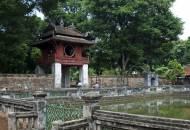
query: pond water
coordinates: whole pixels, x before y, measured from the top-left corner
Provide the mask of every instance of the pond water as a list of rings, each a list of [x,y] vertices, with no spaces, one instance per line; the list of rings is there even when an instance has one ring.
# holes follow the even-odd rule
[[[152,116],[167,117],[172,118],[185,119],[190,120],[190,96],[188,97],[167,97],[156,99],[144,99],[136,101],[130,102],[126,102],[117,104],[113,104],[100,107],[102,108],[100,109],[107,110],[117,112],[121,112],[133,114],[148,115]]]

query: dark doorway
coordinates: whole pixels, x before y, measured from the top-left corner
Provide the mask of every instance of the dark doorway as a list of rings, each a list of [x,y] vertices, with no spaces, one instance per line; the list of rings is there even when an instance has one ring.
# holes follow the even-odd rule
[[[155,78],[153,78],[155,77],[151,78],[151,86],[155,86]]]

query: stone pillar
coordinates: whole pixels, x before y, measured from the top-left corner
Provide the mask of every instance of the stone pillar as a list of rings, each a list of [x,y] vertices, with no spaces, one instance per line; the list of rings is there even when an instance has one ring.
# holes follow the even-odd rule
[[[155,81],[154,86],[158,87],[159,85],[159,79],[158,75],[155,75]]]
[[[84,96],[80,97],[84,100],[85,103],[83,107],[83,117],[87,119],[89,124],[89,130],[96,130],[97,126],[96,128],[96,123],[92,117],[94,111],[99,109],[100,108],[98,104],[98,103],[102,96],[100,95],[98,94],[100,93],[94,92],[90,92],[86,93]]]
[[[146,73],[144,79],[144,83],[145,87],[150,87],[151,86],[150,82],[150,78],[148,77],[150,77],[149,73]]]
[[[37,125],[36,123],[38,130],[45,130],[46,124],[46,106],[47,102],[46,102],[45,98],[47,95],[47,94],[41,91],[35,91],[37,92],[33,93],[33,96],[35,101],[34,101],[36,104],[36,109],[38,116],[37,121]]]
[[[1,106],[1,111],[5,113],[7,112],[6,106],[3,104]]]
[[[88,73],[88,64],[84,64],[80,69],[80,76],[79,74],[80,77],[79,78],[83,86],[89,86]]]
[[[54,80],[54,88],[61,88],[62,84],[62,65],[59,63],[53,63],[52,66],[52,72]]]
[[[63,85],[62,86],[67,88],[70,87],[70,71],[69,73],[70,68],[66,67],[68,68],[63,68],[62,71],[62,81]]]
[[[158,75],[157,75],[153,73],[148,73],[146,74],[145,75],[145,81],[144,79],[145,83],[144,81],[146,87],[157,87],[159,85],[158,80]]]

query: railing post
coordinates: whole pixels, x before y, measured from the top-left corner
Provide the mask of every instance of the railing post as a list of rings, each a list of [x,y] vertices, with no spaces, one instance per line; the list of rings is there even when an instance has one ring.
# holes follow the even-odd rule
[[[59,128],[59,124],[63,123],[63,121],[59,120],[52,122],[52,129],[50,130],[58,130]]]
[[[34,101],[36,104],[36,110],[38,115],[37,122],[37,126],[38,130],[45,130],[46,124],[46,107],[47,101],[46,103],[45,97],[48,95],[44,92],[40,91],[35,91],[37,92],[33,93],[33,96],[35,101]]]
[[[8,130],[17,130],[17,121],[16,116],[14,112],[10,112],[9,114],[8,112]]]
[[[115,93],[114,97],[115,96],[119,96],[119,91],[117,87],[116,87],[114,91]]]
[[[102,96],[100,95],[98,94],[100,93],[94,92],[89,92],[87,93],[83,96],[82,97],[83,101],[84,99],[85,105],[83,107],[83,117],[87,119],[89,124],[89,130],[96,130],[96,124],[93,118],[93,115],[94,111],[100,108],[98,104],[98,103]]]

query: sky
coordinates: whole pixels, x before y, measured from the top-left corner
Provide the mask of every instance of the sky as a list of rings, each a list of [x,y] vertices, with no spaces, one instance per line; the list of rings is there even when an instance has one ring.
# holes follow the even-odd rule
[[[184,23],[183,30],[184,28],[183,33],[180,37],[179,35],[180,39],[185,40],[190,36],[190,0],[176,0],[171,9],[171,10],[175,16],[179,17]],[[44,19],[44,15],[36,10],[36,12],[35,10],[37,16],[40,17],[42,18],[40,19]]]
[[[183,31],[183,35],[180,36],[180,39],[186,40],[190,35],[190,0],[176,0],[171,9],[171,10],[174,14],[176,16],[180,18],[181,18],[181,19],[184,23],[183,29],[184,29]]]

